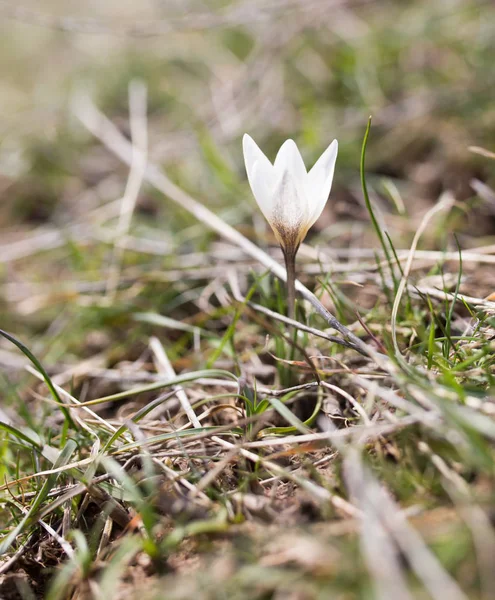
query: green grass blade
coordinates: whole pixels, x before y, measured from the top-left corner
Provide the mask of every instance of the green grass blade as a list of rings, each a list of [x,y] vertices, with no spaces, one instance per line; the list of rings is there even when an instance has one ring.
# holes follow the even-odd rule
[[[12,335],[0,328],[0,334],[20,349],[23,353],[35,366],[41,374],[55,401],[57,402],[67,421],[72,427],[77,428],[67,408],[60,397],[47,372],[41,363],[27,347],[20,341]]]
[[[34,440],[24,433],[18,429],[11,425],[0,421],[0,429],[2,429],[8,433],[21,440],[27,443],[31,446],[40,451],[41,451],[42,445],[38,442]]]
[[[388,263],[395,288],[397,288],[397,283],[389,250],[378,222],[375,215],[370,199],[367,186],[365,170],[365,164],[366,150],[371,127],[371,115],[368,120],[367,126],[363,140],[361,152],[360,167],[360,176],[362,189],[365,202],[373,227],[382,247],[385,256]]]
[[[7,536],[0,544],[0,556],[6,552],[14,542],[19,535],[36,520],[37,514],[39,509],[61,473],[54,473],[47,476],[43,485],[31,506],[29,510],[19,523]],[[70,458],[78,445],[73,440],[69,440],[63,448],[53,466],[54,469],[61,467],[69,463]]]

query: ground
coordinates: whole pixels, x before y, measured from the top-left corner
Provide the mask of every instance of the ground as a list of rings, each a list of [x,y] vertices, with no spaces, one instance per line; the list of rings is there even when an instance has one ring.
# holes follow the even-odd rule
[[[495,202],[495,115],[492,104],[495,10],[489,2],[285,1],[129,3],[78,6],[52,0],[1,5],[0,266],[0,598],[237,599],[491,598],[495,583],[494,478]],[[310,167],[335,137],[340,149],[333,186],[326,208],[298,252],[297,276],[305,287],[298,296],[296,322],[288,321],[281,252],[254,199],[246,178],[241,141],[247,131],[272,160],[284,139],[294,138]]]

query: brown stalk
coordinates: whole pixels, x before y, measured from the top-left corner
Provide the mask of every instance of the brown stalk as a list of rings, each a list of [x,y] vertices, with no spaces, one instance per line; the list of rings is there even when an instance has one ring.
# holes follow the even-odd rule
[[[284,250],[283,252],[286,269],[286,282],[287,294],[288,316],[290,319],[295,320],[295,303],[296,293],[295,284],[296,280],[295,271],[295,261],[296,253],[291,251]]]

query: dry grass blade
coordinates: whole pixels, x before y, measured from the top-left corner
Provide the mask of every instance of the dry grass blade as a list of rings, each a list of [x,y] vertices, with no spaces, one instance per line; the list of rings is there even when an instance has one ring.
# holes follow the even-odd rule
[[[418,445],[418,450],[428,456],[435,467],[441,474],[443,478],[443,484],[447,492],[456,504],[460,514],[470,529],[476,550],[482,589],[482,596],[483,600],[489,600],[495,587],[495,573],[492,567],[491,557],[495,556],[495,532],[488,516],[481,506],[476,503],[465,480],[461,477],[437,454],[433,452],[426,442],[421,441]]]
[[[362,512],[361,525],[361,544],[368,567],[373,580],[377,598],[384,600],[412,600],[413,596],[410,592],[407,582],[394,541],[382,520],[383,516],[377,508],[377,500],[373,484],[368,481],[359,456],[357,448],[346,452],[344,463],[345,479],[351,495]]]
[[[451,207],[455,200],[451,194],[447,194],[442,199],[427,212],[423,218],[419,227],[414,237],[406,264],[404,268],[403,275],[399,284],[393,306],[391,318],[392,336],[396,356],[400,357],[401,355],[397,340],[397,316],[402,296],[407,284],[407,280],[409,275],[414,258],[415,251],[420,238],[432,218],[438,213]]]
[[[158,338],[152,337],[150,340],[150,346],[155,356],[159,372],[165,379],[169,378],[170,379],[176,377],[176,374]],[[200,429],[201,425],[191,405],[184,389],[180,386],[175,386],[176,395],[192,426]]]
[[[365,510],[375,518],[375,527],[368,528],[367,524],[363,524],[363,543],[367,553],[372,574],[376,577],[377,587],[385,594],[383,598],[408,597],[402,576],[396,558],[398,548],[405,555],[415,573],[434,600],[442,600],[446,598],[457,600],[467,600],[467,597],[455,581],[445,570],[414,528],[409,524],[405,515],[396,505],[388,492],[375,479],[369,470],[362,465],[357,449],[345,449],[341,447],[345,455],[345,466],[349,488],[365,505]],[[375,559],[374,552],[380,547],[387,555],[386,566],[390,569],[388,573],[381,571],[380,564]],[[386,535],[393,539],[397,549],[394,551],[390,543],[383,544],[383,537],[382,527],[386,530]],[[398,594],[402,588],[402,595],[395,596],[392,594]],[[368,517],[366,511],[362,518]]]
[[[230,450],[238,449],[240,454],[255,464],[260,464],[273,474],[283,479],[292,480],[303,489],[306,491],[319,502],[331,502],[334,506],[345,514],[354,517],[360,514],[353,505],[347,501],[310,480],[301,475],[292,473],[288,470],[281,467],[276,463],[266,459],[254,453],[220,438],[215,437],[211,440]]]
[[[147,89],[143,82],[134,81],[129,84],[129,105],[132,153],[129,174],[121,204],[119,218],[116,230],[111,266],[107,282],[107,300],[110,304],[114,299],[120,276],[121,266],[133,215],[146,172],[147,162],[148,127],[147,122]]]

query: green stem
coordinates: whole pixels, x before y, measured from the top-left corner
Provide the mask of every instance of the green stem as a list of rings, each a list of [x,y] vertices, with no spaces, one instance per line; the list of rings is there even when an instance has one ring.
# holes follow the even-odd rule
[[[288,315],[289,318],[295,320],[295,299],[296,295],[295,284],[295,262],[296,252],[288,252],[284,251],[284,256],[287,275],[287,279],[286,283],[287,287],[287,293]]]

